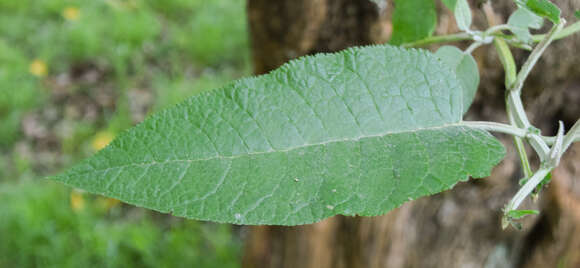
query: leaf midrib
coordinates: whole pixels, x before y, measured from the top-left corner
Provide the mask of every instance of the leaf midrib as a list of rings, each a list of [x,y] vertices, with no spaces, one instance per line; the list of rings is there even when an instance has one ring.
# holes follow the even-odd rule
[[[114,166],[104,169],[95,169],[83,172],[67,174],[67,177],[76,176],[90,173],[101,172],[107,172],[111,170],[135,166],[148,166],[161,165],[173,163],[191,163],[215,160],[218,159],[235,159],[255,155],[259,155],[271,153],[282,153],[305,148],[324,145],[341,142],[353,142],[360,141],[361,139],[381,137],[393,134],[413,133],[413,132],[434,130],[452,127],[460,127],[471,128],[461,122],[440,125],[431,127],[421,128],[410,130],[394,131],[390,131],[378,134],[355,137],[355,138],[338,139],[330,140],[324,142],[308,144],[305,144],[301,146],[295,146],[280,150],[272,150],[260,152],[251,152],[229,156],[219,156],[221,155],[206,158],[194,159],[172,159],[161,162],[155,161],[136,163],[132,163],[118,166]]]

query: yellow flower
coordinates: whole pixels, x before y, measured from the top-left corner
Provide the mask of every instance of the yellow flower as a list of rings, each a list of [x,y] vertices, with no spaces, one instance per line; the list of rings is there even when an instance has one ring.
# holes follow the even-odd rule
[[[80,11],[78,8],[74,7],[66,7],[62,12],[62,16],[67,20],[72,21],[77,21],[80,16]]]
[[[107,131],[102,131],[98,133],[97,133],[94,138],[92,142],[92,148],[96,151],[100,150],[107,146],[114,138],[114,136],[111,132]]]
[[[102,197],[98,199],[98,204],[107,211],[108,211],[112,208],[118,206],[121,202],[120,200],[112,198],[108,198]]]
[[[36,59],[30,63],[29,68],[29,72],[34,75],[38,77],[42,77],[47,75],[47,66],[45,62],[41,60],[37,59]]]
[[[83,210],[85,206],[85,201],[83,196],[83,192],[75,189],[70,193],[70,205],[73,211],[77,212]]]

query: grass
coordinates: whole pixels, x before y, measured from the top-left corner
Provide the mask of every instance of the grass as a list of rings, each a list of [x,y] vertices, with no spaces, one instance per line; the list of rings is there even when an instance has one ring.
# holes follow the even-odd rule
[[[142,105],[146,115],[167,107],[201,91],[219,87],[231,80],[250,73],[244,0],[3,0],[0,6],[0,267],[237,267],[240,245],[229,225],[219,225],[184,220],[118,204],[108,199],[78,192],[40,178],[54,173],[95,152],[117,134],[142,120],[134,106]],[[41,118],[31,124],[44,124],[46,137],[30,135],[23,131],[26,119],[31,116]],[[89,118],[83,109],[95,106],[94,112]],[[149,96],[150,101],[135,101],[142,96]],[[101,100],[111,98],[111,102]]]
[[[104,198],[78,193],[68,198],[71,190],[51,181],[0,185],[0,235],[0,267],[238,267],[238,243],[232,240],[231,227],[227,225],[213,225],[172,218],[165,218],[140,209],[128,208]],[[78,200],[84,196],[81,206]]]

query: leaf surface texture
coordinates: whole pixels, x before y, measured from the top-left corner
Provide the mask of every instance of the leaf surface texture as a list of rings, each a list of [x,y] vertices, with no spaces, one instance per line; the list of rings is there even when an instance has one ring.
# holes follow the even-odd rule
[[[469,176],[484,177],[503,156],[504,150],[500,143],[488,133],[462,125],[463,103],[462,88],[453,71],[429,52],[422,50],[406,50],[389,46],[373,46],[302,58],[288,63],[270,74],[238,81],[223,88],[200,94],[152,116],[139,125],[122,134],[106,148],[55,179],[77,188],[119,199],[128,203],[188,218],[242,224],[265,224],[292,225],[312,223],[337,214],[369,216],[383,214],[409,200],[443,191]]]

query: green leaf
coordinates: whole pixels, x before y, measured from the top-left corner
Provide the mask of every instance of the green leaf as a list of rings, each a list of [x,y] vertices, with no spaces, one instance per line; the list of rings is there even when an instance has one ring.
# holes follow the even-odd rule
[[[485,177],[504,155],[504,147],[489,133],[468,127],[461,121],[463,110],[462,89],[454,74],[434,56],[426,50],[406,50],[389,46],[373,46],[302,58],[289,63],[267,75],[241,80],[223,88],[194,96],[182,103],[152,116],[139,125],[122,134],[106,148],[55,179],[71,186],[122,200],[128,203],[188,218],[242,224],[265,224],[294,225],[312,223],[337,214],[370,216],[383,214],[409,200],[440,192],[471,176]]]
[[[442,0],[443,4],[449,9],[452,11],[455,11],[456,3],[457,5],[457,0]]]
[[[560,23],[561,10],[549,0],[517,0],[518,5],[527,7],[531,11],[540,16],[548,19],[555,24]]]
[[[467,1],[468,0],[456,0],[456,4],[454,10],[454,15],[459,29],[464,31],[468,31],[470,26],[471,26],[472,21],[472,17],[471,10]]]
[[[443,46],[438,49],[435,55],[454,71],[461,84],[463,91],[463,113],[467,112],[475,96],[480,80],[478,68],[476,61],[470,54],[465,53],[456,47],[452,46]]]
[[[528,215],[535,215],[539,214],[539,211],[535,210],[512,210],[507,213],[507,216],[513,219],[520,219]]]
[[[443,4],[449,9],[454,12],[454,16],[456,20],[459,29],[464,31],[468,31],[472,23],[472,15],[471,10],[467,1],[468,0],[442,0]]]
[[[544,186],[549,184],[551,182],[552,176],[552,172],[549,172],[543,180],[537,185],[535,191],[534,189],[534,193],[539,193]]]
[[[394,45],[398,45],[423,39],[432,35],[435,29],[437,21],[437,16],[435,6],[435,2],[432,0],[394,0],[395,6],[392,22],[393,22],[393,34],[391,38],[390,43]]]
[[[520,8],[510,16],[508,20],[508,25],[510,26],[510,30],[515,34],[517,38],[526,43],[530,43],[532,40],[532,36],[529,30],[530,28],[535,29],[541,28],[543,23],[543,19],[532,12],[525,8]]]
[[[576,10],[578,11],[574,11],[576,12],[574,14],[576,18],[580,19],[580,10]]]

